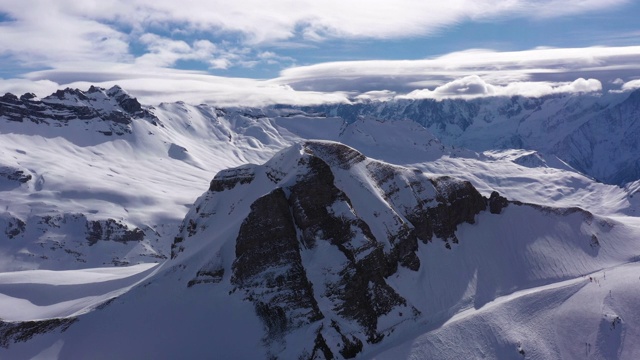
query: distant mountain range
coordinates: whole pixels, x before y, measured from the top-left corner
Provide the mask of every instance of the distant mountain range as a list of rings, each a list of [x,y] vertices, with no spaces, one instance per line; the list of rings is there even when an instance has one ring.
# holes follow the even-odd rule
[[[630,93],[595,95],[556,94],[539,98],[511,97],[497,97],[468,100],[403,100],[361,103],[350,105],[327,105],[305,109],[343,118],[348,122],[363,120],[412,120],[425,127],[445,144],[467,148],[476,151],[496,149],[529,149],[555,155],[575,168],[599,181],[612,184],[623,184],[640,178],[640,89]]]

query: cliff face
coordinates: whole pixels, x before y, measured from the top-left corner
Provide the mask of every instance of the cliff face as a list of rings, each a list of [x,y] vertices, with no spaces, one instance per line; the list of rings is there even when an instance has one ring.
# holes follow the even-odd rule
[[[444,177],[431,179],[419,172],[368,159],[355,150],[339,143],[325,142],[306,142],[284,151],[262,166],[247,166],[220,172],[212,182],[209,191],[197,202],[193,211],[184,221],[181,233],[174,242],[172,257],[180,259],[182,252],[189,252],[190,241],[213,231],[207,222],[221,210],[221,200],[231,191],[241,191],[251,203],[235,237],[233,260],[220,258],[219,253],[206,261],[189,282],[189,286],[222,282],[227,269],[233,292],[240,291],[246,300],[253,303],[257,316],[264,322],[266,343],[286,343],[288,347],[298,347],[300,354],[330,358],[337,356],[348,358],[355,356],[368,344],[378,343],[399,324],[420,315],[419,311],[386,281],[402,267],[416,272],[421,266],[417,253],[419,240],[425,243],[434,241],[448,248],[458,241],[454,233],[460,222],[474,223],[474,216],[486,208],[487,202],[470,183]],[[289,344],[286,336],[303,327],[309,328],[314,335],[308,339],[309,343]],[[263,192],[256,200],[249,197]],[[225,270],[224,262],[231,265]],[[234,204],[229,210],[236,211]]]

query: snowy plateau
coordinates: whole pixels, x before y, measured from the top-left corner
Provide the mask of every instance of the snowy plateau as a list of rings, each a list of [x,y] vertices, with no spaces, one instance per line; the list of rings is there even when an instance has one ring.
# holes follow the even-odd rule
[[[540,98],[498,97],[469,100],[411,100],[373,101],[300,107],[282,105],[259,108],[223,108],[179,102],[144,106],[118,86],[106,89],[91,86],[88,90],[64,89],[46,97],[6,94],[0,97],[0,359],[478,359],[640,359],[640,127],[640,92],[594,94],[558,94]]]

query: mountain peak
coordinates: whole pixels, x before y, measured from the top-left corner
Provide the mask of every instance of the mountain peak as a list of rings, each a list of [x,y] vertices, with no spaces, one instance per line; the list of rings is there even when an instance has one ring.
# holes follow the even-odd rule
[[[0,114],[10,121],[21,122],[28,120],[35,123],[48,123],[54,121],[65,125],[76,124],[75,120],[89,121],[93,124],[103,121],[106,125],[96,130],[106,135],[115,134],[120,135],[131,132],[130,124],[134,118],[145,118],[156,124],[157,118],[124,90],[116,85],[108,90],[91,85],[86,92],[78,89],[66,88],[58,91],[42,99],[30,93],[23,95],[19,98],[12,94],[7,94],[0,98]]]
[[[366,158],[363,154],[353,148],[338,142],[314,140],[316,141],[307,141],[303,143],[303,147],[307,153],[317,156],[329,164],[334,164],[340,168],[345,170],[351,168],[352,166],[365,160]]]
[[[223,283],[237,291],[254,304],[257,316],[265,323],[266,343],[285,341],[300,351],[332,353],[348,358],[360,353],[365,343],[374,344],[393,331],[397,325],[420,314],[414,305],[395,290],[386,279],[404,268],[415,272],[422,266],[417,254],[418,243],[436,242],[447,248],[458,242],[455,231],[459,223],[474,222],[475,215],[486,209],[487,202],[470,183],[447,177],[429,178],[420,172],[370,159],[351,147],[336,142],[311,140],[298,143],[280,152],[264,165],[247,165],[219,172],[211,182],[210,191],[201,197],[184,220],[181,230],[172,247],[172,259],[182,263],[186,272],[191,274],[188,286]],[[294,344],[285,339],[296,330],[309,326],[314,329],[312,343]],[[216,239],[216,229],[234,227],[230,237]]]

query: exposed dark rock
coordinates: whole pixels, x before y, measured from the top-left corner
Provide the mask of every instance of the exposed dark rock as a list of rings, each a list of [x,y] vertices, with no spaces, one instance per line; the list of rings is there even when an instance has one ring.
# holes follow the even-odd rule
[[[442,239],[447,240],[451,239],[455,243],[459,242],[455,235],[455,233],[459,224],[466,222],[471,224],[475,223],[475,215],[486,209],[486,199],[467,181],[461,181],[446,177],[431,179],[438,192],[436,199],[439,205],[426,209],[426,217],[423,217],[417,221],[430,222],[434,235]]]
[[[322,355],[326,360],[333,360],[334,356],[330,348],[326,343],[326,341],[319,330],[316,337],[314,342],[314,346],[310,359],[320,359]]]
[[[315,239],[320,236],[337,246],[343,245],[352,239],[354,232],[352,228],[357,228],[369,241],[366,247],[349,251],[341,249],[348,258],[354,258],[357,252],[366,251],[375,245],[375,238],[366,223],[356,218],[348,219],[330,214],[328,208],[337,202],[345,202],[351,207],[350,201],[344,193],[334,186],[334,177],[330,168],[325,162],[316,157],[309,157],[304,160],[307,164],[300,164],[308,167],[309,171],[307,175],[294,184],[291,188],[291,193],[289,201],[296,224],[302,231],[304,244],[309,248],[313,248]]]
[[[468,182],[456,180],[446,177],[443,177],[430,180],[436,189],[437,193],[436,197],[437,205],[430,204],[427,202],[420,202],[418,207],[406,214],[407,218],[414,227],[416,236],[424,242],[430,241],[434,235],[444,240],[448,244],[447,240],[451,240],[456,244],[458,241],[455,234],[458,225],[465,222],[470,223],[474,223],[476,214],[486,209],[486,199]]]
[[[600,247],[600,244],[598,239],[596,235],[592,233],[590,245],[592,248],[596,248]]]
[[[97,130],[106,135],[131,133],[131,124],[134,118],[143,118],[156,125],[158,121],[157,117],[142,107],[138,101],[116,86],[108,90],[91,86],[86,93],[77,89],[58,90],[53,94],[42,99],[38,99],[34,94],[28,93],[23,95],[19,98],[12,94],[6,94],[0,98],[0,115],[8,120],[17,122],[30,121],[35,123],[56,124],[56,126],[65,126],[74,121],[104,121],[108,130]],[[102,103],[110,100],[116,100],[112,110],[107,110],[102,106],[93,106],[94,101]]]
[[[173,243],[171,245],[171,259],[174,259],[180,252],[184,251],[184,246],[180,244],[184,241],[184,237],[180,236],[176,236],[174,239]]]
[[[1,101],[8,104],[18,104],[20,103],[20,99],[15,95],[11,93],[4,93],[6,94],[1,97],[0,96],[0,101]]]
[[[279,188],[257,200],[251,206],[251,212],[242,224],[236,243],[236,258],[232,266],[233,274],[230,282],[245,293],[247,299],[253,301],[257,314],[263,321],[270,337],[278,336],[285,331],[319,320],[323,317],[314,298],[312,287],[306,276],[300,255],[296,233],[284,191]]]
[[[78,319],[74,318],[57,318],[55,319],[51,319],[39,321],[11,322],[0,321],[0,346],[7,348],[13,343],[21,342],[25,342],[37,335],[51,332],[58,329],[62,332],[66,331]]]
[[[330,167],[322,160],[314,156],[304,158],[309,171],[306,176],[299,179],[290,189],[289,205],[297,226],[302,234],[302,240],[307,248],[314,248],[316,241],[327,241],[336,247],[349,260],[339,272],[341,280],[336,283],[329,284],[326,296],[334,302],[335,310],[342,316],[358,321],[363,327],[370,343],[383,336],[377,332],[377,322],[379,317],[388,313],[397,306],[403,306],[407,303],[383,279],[392,274],[393,266],[389,266],[387,257],[383,251],[382,244],[378,242],[365,222],[354,216],[350,217],[344,214],[333,214],[328,210],[336,203],[344,202],[351,207],[349,198],[334,185],[334,177]],[[340,164],[345,164],[350,161],[358,156],[341,156]],[[331,151],[339,149],[343,147],[332,147]],[[342,155],[349,152],[339,151]]]
[[[33,93],[26,93],[20,96],[20,100],[25,101],[27,101],[37,99],[37,96]]]
[[[20,219],[19,218],[11,217],[5,230],[5,233],[9,239],[12,239],[25,232],[26,228],[26,223]]]
[[[113,219],[106,219],[108,220],[88,221],[87,224],[87,239],[91,246],[99,241],[113,241],[126,243],[132,241],[142,241],[145,235],[143,231],[138,228],[130,229],[125,225]]]
[[[509,201],[509,204],[513,204],[519,206],[527,206],[535,209],[545,213],[563,216],[566,216],[575,213],[579,213],[583,215],[584,219],[588,221],[592,221],[594,217],[592,213],[588,211],[578,207],[555,207],[536,204],[530,203],[524,203],[520,201]]]
[[[489,200],[488,201],[489,205],[489,209],[492,214],[500,214],[504,208],[508,206],[508,202],[509,203],[507,199],[499,195],[499,193],[495,191],[493,191],[490,196]]]
[[[361,352],[363,348],[363,343],[357,338],[352,336],[348,336],[342,333],[336,322],[332,320],[331,327],[340,335],[342,342],[342,346],[339,352],[346,359],[354,358],[357,354]]]
[[[320,143],[311,141],[304,144],[304,148],[309,152],[323,158],[332,163],[336,164],[343,169],[348,169],[353,165],[366,160],[365,156],[356,150],[350,147],[340,143]]]
[[[247,165],[233,169],[223,170],[218,173],[211,182],[210,184],[209,191],[218,192],[231,189],[240,184],[247,184],[253,181],[255,174],[254,174],[254,165]]]
[[[0,177],[4,177],[6,179],[11,181],[15,181],[21,183],[26,183],[32,179],[32,175],[28,174],[23,170],[8,166],[0,166]]]

